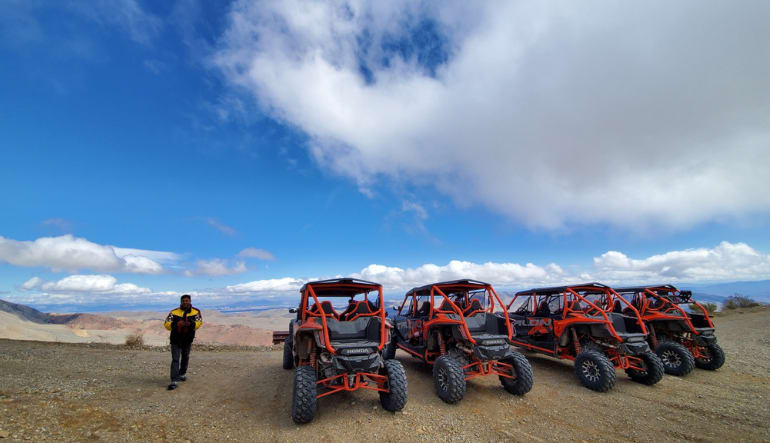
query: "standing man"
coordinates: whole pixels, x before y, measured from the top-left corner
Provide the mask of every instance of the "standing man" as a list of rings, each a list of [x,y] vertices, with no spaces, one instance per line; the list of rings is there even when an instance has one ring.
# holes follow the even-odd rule
[[[167,330],[171,331],[170,338],[172,357],[170,372],[171,382],[168,386],[168,390],[176,389],[178,381],[185,381],[191,345],[194,339],[195,332],[202,324],[202,317],[200,311],[191,305],[191,296],[187,294],[181,296],[180,302],[180,306],[169,313],[167,317],[164,325]]]

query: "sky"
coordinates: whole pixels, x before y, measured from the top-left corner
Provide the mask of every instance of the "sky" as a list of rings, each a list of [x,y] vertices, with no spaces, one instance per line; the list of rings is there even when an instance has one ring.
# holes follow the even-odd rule
[[[770,279],[770,32],[767,1],[594,2],[590,8],[570,2],[280,1],[124,0],[66,1],[8,0],[0,3],[0,254],[0,298],[52,310],[117,309],[177,304],[180,293],[191,293],[195,304],[213,306],[295,303],[300,285],[311,279],[347,276],[377,281],[390,296],[439,279],[474,278],[512,289],[596,280],[610,284],[747,281]]]

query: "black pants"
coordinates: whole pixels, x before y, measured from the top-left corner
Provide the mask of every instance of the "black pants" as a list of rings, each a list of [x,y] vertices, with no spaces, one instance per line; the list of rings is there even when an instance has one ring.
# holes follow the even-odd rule
[[[170,370],[171,381],[175,381],[178,376],[186,374],[191,346],[191,343],[187,344],[171,344],[172,360]],[[181,355],[181,362],[180,359],[180,353]]]

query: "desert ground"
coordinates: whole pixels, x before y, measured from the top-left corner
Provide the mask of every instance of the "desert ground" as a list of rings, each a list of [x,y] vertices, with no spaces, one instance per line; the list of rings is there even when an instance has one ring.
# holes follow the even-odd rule
[[[175,440],[206,441],[226,439],[256,441],[274,440],[369,441],[544,441],[567,440],[623,441],[679,441],[770,440],[770,311],[765,308],[736,312],[716,318],[717,334],[727,356],[726,365],[715,373],[697,369],[686,377],[667,376],[653,387],[636,384],[620,372],[615,390],[602,394],[581,387],[569,363],[529,354],[535,377],[535,388],[523,398],[505,393],[495,376],[471,380],[465,398],[457,405],[445,405],[434,393],[430,371],[400,351],[397,356],[407,369],[409,400],[404,412],[390,413],[382,410],[376,393],[367,391],[333,395],[320,400],[317,416],[310,424],[299,426],[292,422],[290,412],[293,371],[282,370],[280,347],[250,348],[200,346],[192,352],[189,379],[174,391],[166,391],[170,354],[163,348],[130,349],[124,346],[101,344],[73,344],[0,340],[0,435],[17,440]]]

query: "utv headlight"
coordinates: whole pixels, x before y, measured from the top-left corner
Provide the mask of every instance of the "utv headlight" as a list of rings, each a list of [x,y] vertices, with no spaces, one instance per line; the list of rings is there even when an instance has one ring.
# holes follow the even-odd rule
[[[366,355],[372,352],[372,348],[345,348],[340,351],[340,354],[344,356],[362,355]]]

